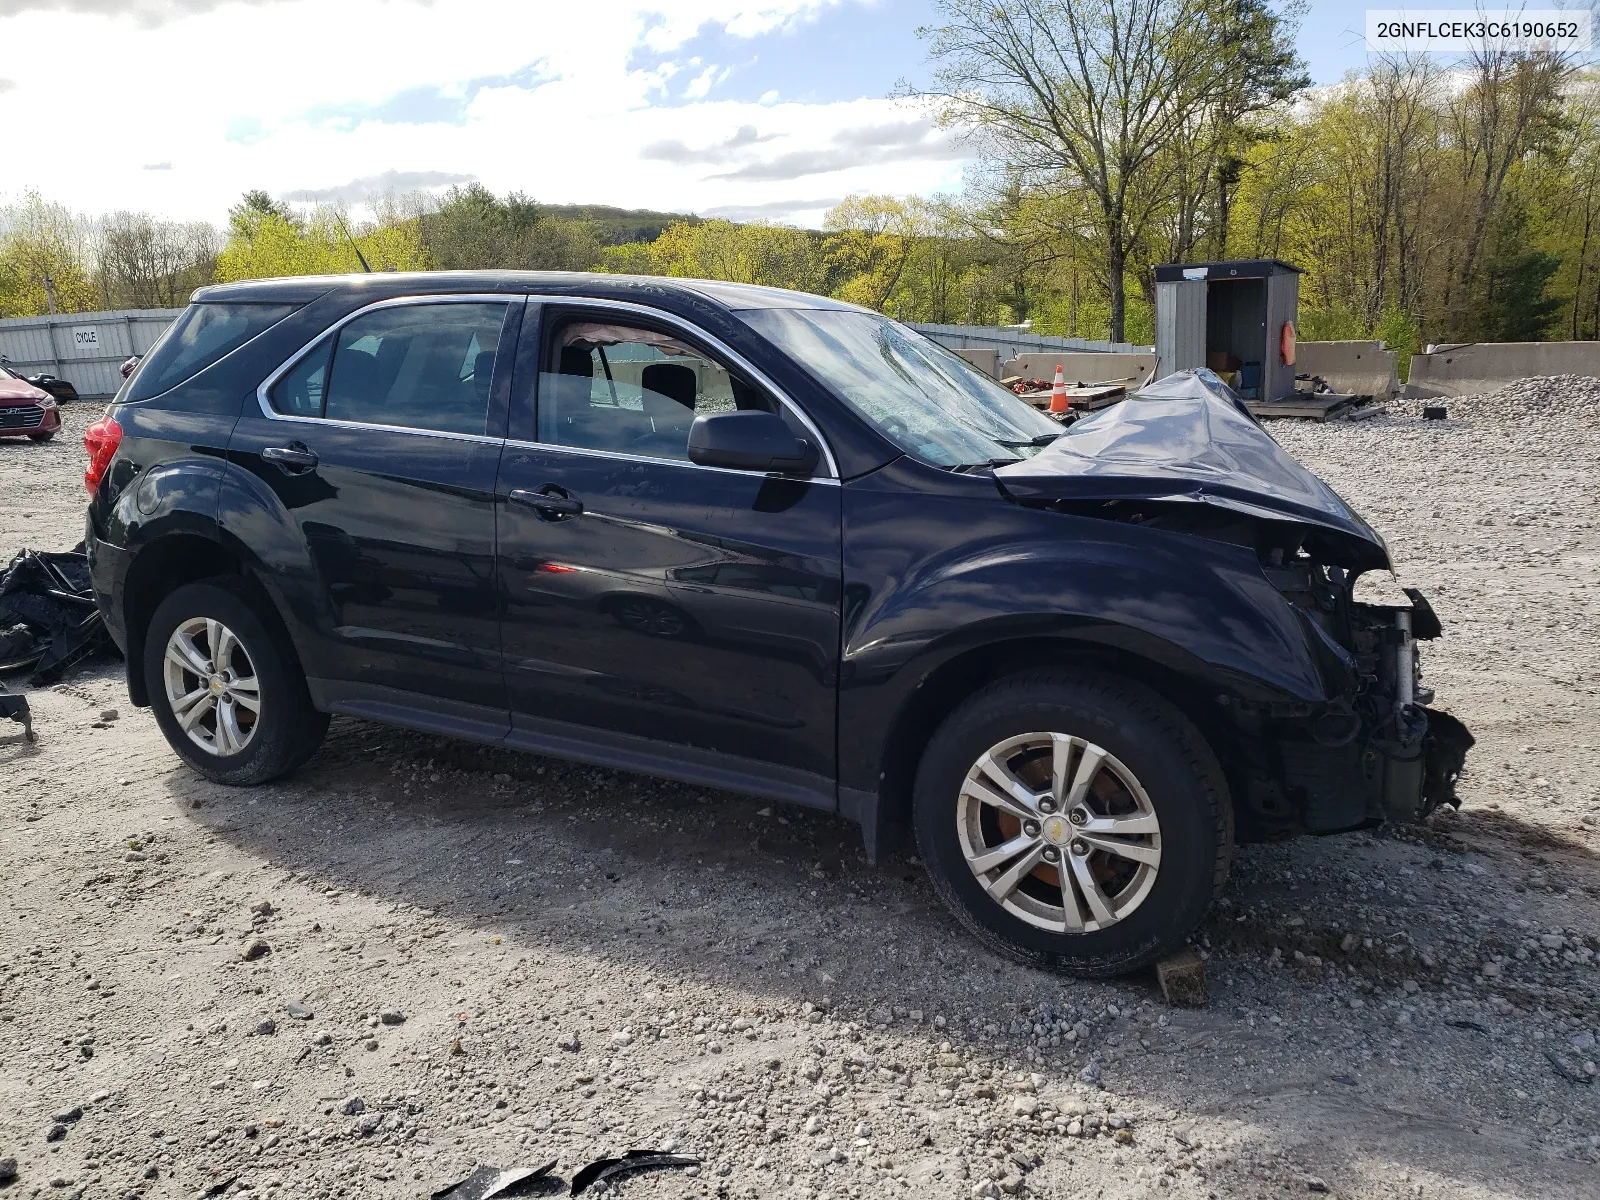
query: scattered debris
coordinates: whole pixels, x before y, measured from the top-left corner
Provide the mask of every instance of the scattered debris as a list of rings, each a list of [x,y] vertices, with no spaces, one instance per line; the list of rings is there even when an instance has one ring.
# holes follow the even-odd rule
[[[1192,949],[1186,949],[1157,964],[1157,975],[1164,997],[1170,1005],[1182,1007],[1196,1007],[1204,1005],[1207,999],[1207,991],[1203,959]]]
[[[555,1159],[538,1168],[503,1168],[487,1164],[479,1166],[467,1177],[432,1194],[432,1200],[490,1200],[495,1197],[507,1197],[529,1194],[530,1190],[526,1185],[545,1181],[556,1165]]]
[[[578,1195],[597,1182],[614,1176],[639,1170],[668,1167],[683,1168],[698,1168],[701,1162],[698,1158],[675,1155],[659,1151],[641,1150],[631,1150],[621,1157],[600,1159],[580,1169],[572,1178],[570,1195]]]
[[[40,687],[59,681],[68,671],[100,651],[114,648],[95,602],[86,555],[81,542],[76,549],[61,554],[24,550],[17,554],[0,577],[0,672],[32,668],[29,686]]]
[[[1437,421],[1447,420],[1448,416],[1448,412],[1446,406],[1425,406],[1422,411],[1422,417],[1424,420]]]
[[[1545,1057],[1557,1073],[1570,1082],[1589,1085],[1592,1081],[1582,1068],[1581,1063],[1558,1051],[1546,1049]]]
[[[22,725],[23,729],[23,737],[26,742],[32,743],[36,741],[36,736],[33,731],[30,708],[26,697],[9,694],[0,682],[0,718],[7,718]]]

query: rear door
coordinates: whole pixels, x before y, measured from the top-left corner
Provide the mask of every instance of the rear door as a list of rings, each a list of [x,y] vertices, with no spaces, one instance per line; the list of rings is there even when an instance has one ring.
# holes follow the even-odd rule
[[[235,428],[229,457],[276,497],[273,513],[246,504],[222,513],[223,525],[276,522],[280,529],[234,529],[247,545],[274,545],[288,532],[295,552],[274,580],[298,618],[301,654],[317,700],[326,708],[379,713],[383,705],[424,705],[441,717],[470,721],[478,734],[507,726],[494,575],[494,486],[503,444],[506,381],[523,302],[502,297],[442,296],[383,302],[349,317],[270,378]]]
[[[687,433],[696,415],[751,406],[783,411],[803,436],[818,437],[761,382],[694,332],[628,306],[593,303],[529,308],[520,363],[538,362],[535,420],[521,379],[496,492],[505,619],[503,635],[514,734],[537,737],[598,736],[620,750],[709,763],[768,780],[767,791],[813,805],[833,806],[836,688],[840,609],[840,488],[823,467],[809,480],[703,467],[687,461]]]

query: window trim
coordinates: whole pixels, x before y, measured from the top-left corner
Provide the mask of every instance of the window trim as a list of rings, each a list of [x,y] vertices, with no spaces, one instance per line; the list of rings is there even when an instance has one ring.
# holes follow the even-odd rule
[[[816,441],[820,454],[819,467],[826,469],[809,477],[813,482],[839,482],[839,471],[830,445],[808,413],[768,376],[721,340],[690,321],[659,309],[633,302],[577,296],[528,295],[527,301],[564,310],[579,309],[596,310],[662,322],[705,344],[713,355],[736,367],[792,414]],[[528,439],[507,437],[506,444],[650,463],[659,463],[765,477],[778,473],[703,466],[684,459],[673,459]],[[541,313],[537,366],[543,366],[546,348],[545,318]],[[536,368],[534,388],[534,415],[537,422],[538,388]]]
[[[668,459],[516,438],[457,433],[405,426],[383,425],[278,413],[268,399],[271,388],[325,339],[356,318],[381,308],[436,303],[485,302],[598,309],[658,321],[674,327],[707,345],[713,353],[737,367],[787,409],[816,440],[820,453],[819,466],[826,471],[809,476],[810,482],[839,484],[840,474],[831,446],[809,414],[766,374],[725,343],[692,322],[660,309],[632,302],[589,297],[527,293],[454,293],[450,294],[420,294],[377,300],[350,312],[318,333],[273,370],[255,391],[262,416],[269,421],[416,434],[438,438],[600,456],[625,461],[679,466],[766,478],[775,473],[707,466],[678,459]],[[525,310],[521,329],[528,330],[528,316]],[[533,390],[536,415],[537,368]]]
[[[518,294],[474,294],[419,295],[389,298],[372,302],[347,314],[321,331],[266,377],[256,390],[258,405],[264,417],[271,421],[360,430],[408,433],[450,440],[502,445],[506,438],[480,434],[471,434],[407,426],[363,422],[331,418],[280,413],[270,403],[270,390],[286,375],[327,339],[334,336],[346,325],[366,314],[380,309],[450,303],[498,303],[506,306],[508,316],[517,303],[526,303],[528,297]]]

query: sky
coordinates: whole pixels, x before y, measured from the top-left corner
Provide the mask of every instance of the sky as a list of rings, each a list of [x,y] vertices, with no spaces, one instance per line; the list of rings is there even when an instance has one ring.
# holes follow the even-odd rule
[[[864,192],[929,194],[960,191],[970,152],[931,122],[917,102],[893,98],[902,82],[925,83],[930,72],[917,28],[938,20],[932,0],[246,0],[0,0],[0,132],[0,202],[31,188],[80,212],[147,210],[172,218],[219,221],[244,190],[255,187],[300,204],[341,200],[359,215],[386,191],[439,190],[476,180],[499,194],[516,189],[547,203],[595,203],[810,225],[843,196]],[[1316,83],[1332,82],[1364,62],[1357,7],[1315,0],[1298,41]]]

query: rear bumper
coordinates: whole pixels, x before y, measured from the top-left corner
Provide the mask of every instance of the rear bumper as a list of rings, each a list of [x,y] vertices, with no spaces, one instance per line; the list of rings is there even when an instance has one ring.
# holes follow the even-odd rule
[[[123,607],[124,588],[132,556],[125,550],[98,537],[91,504],[85,527],[84,546],[87,555],[96,603],[108,632],[120,651],[126,654],[127,638]]]

